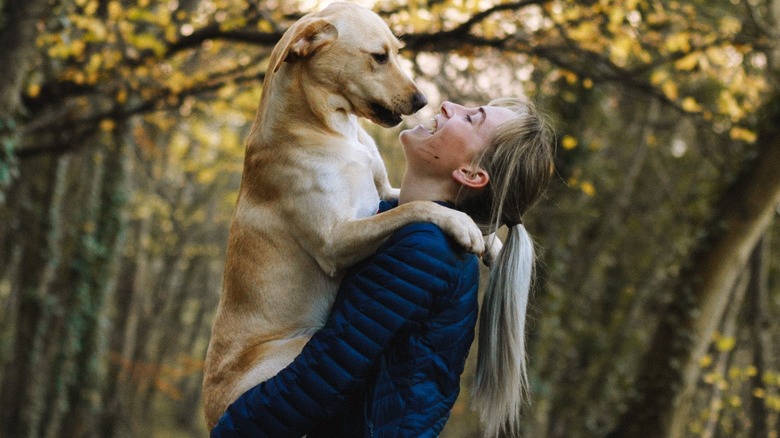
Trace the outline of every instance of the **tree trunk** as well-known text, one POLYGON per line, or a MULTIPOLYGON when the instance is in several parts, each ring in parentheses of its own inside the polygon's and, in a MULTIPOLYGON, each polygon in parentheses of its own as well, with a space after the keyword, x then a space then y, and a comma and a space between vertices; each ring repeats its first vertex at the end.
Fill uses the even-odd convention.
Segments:
MULTIPOLYGON (((114 310, 114 319, 109 331, 110 335, 108 349, 108 370, 103 393, 103 412, 100 426, 101 436, 109 437, 116 436, 121 428, 126 427, 128 420, 127 392, 129 371, 128 359, 134 346, 132 340, 131 319, 133 306, 139 287, 139 271, 143 263, 144 253, 138 249, 129 257, 125 258, 116 284, 112 306, 114 310)), ((137 243, 141 242, 148 233, 150 222, 149 218, 143 218, 136 223, 129 239, 137 243)))
POLYGON ((98 427, 100 411, 96 402, 99 398, 104 370, 101 369, 100 358, 106 350, 101 340, 103 327, 101 321, 105 315, 106 299, 115 282, 118 261, 127 223, 125 205, 128 198, 127 179, 127 144, 120 134, 124 131, 118 129, 119 134, 108 140, 108 146, 103 165, 104 169, 99 182, 100 196, 96 219, 96 227, 91 250, 96 253, 90 257, 92 263, 83 270, 81 284, 87 291, 87 301, 81 309, 84 324, 80 340, 81 348, 76 357, 77 366, 68 394, 68 403, 71 407, 63 422, 62 431, 64 436, 74 436, 95 435, 98 427))
MULTIPOLYGON (((734 338, 737 336, 739 317, 742 306, 749 283, 752 282, 752 274, 751 270, 746 269, 738 283, 730 299, 731 304, 724 316, 721 331, 723 337, 734 338)), ((709 404, 709 416, 705 425, 701 438, 716 438, 721 410, 717 406, 722 402, 723 396, 723 389, 717 384, 712 385, 712 391, 709 404)), ((717 358, 715 366, 715 373, 720 376, 725 376, 734 356, 734 348, 717 352, 717 358)), ((685 434, 683 429, 681 435, 685 434)))
POLYGON ((62 233, 60 211, 67 161, 48 157, 24 163, 21 170, 24 177, 14 188, 11 195, 20 207, 17 212, 15 234, 22 236, 17 242, 21 248, 21 259, 16 285, 17 307, 9 310, 16 313, 14 326, 12 357, 4 363, 5 368, 0 403, 0 423, 7 434, 14 437, 37 436, 44 408, 42 395, 46 390, 48 381, 44 370, 40 369, 45 352, 52 313, 58 302, 48 292, 52 278, 61 260, 59 240, 62 233), (38 373, 29 373, 37 367, 38 373))
POLYGON ((771 388, 768 388, 763 379, 765 372, 773 366, 767 362, 767 358, 773 358, 773 351, 770 320, 767 312, 770 307, 769 302, 769 265, 770 257, 769 232, 761 240, 754 253, 751 265, 751 269, 753 273, 749 290, 749 299, 747 307, 747 318, 753 346, 752 355, 756 373, 751 379, 752 394, 750 406, 750 413, 752 428, 752 436, 761 437, 769 436, 768 419, 769 411, 764 402, 771 388))
MULTIPOLYGON (((156 320, 160 321, 158 330, 162 333, 156 343, 150 347, 149 358, 152 369, 157 370, 161 374, 156 378, 166 378, 161 371, 166 361, 177 357, 182 351, 181 346, 183 329, 181 321, 188 292, 198 287, 198 273, 203 269, 202 256, 196 256, 187 262, 188 266, 185 270, 182 280, 178 286, 166 293, 167 299, 163 306, 163 312, 156 320)), ((153 398, 159 391, 156 385, 149 385, 141 397, 143 407, 151 407, 153 398)), ((149 410, 144 414, 149 415, 149 410)))
POLYGON ((68 266, 67 275, 52 290, 52 294, 60 297, 64 305, 62 334, 57 343, 59 347, 52 373, 49 377, 53 383, 51 395, 47 402, 46 426, 44 435, 48 437, 61 436, 61 420, 70 410, 68 392, 72 389, 78 367, 87 365, 76 362, 83 347, 83 333, 89 323, 91 300, 88 278, 88 271, 94 263, 96 248, 94 229, 100 197, 100 184, 104 170, 100 164, 104 155, 100 152, 92 152, 92 159, 85 160, 90 167, 84 169, 92 177, 87 180, 87 195, 83 203, 82 216, 73 223, 72 227, 78 229, 76 250, 68 266))
POLYGON ((635 396, 629 401, 628 408, 620 417, 610 436, 615 437, 651 436, 656 437, 673 436, 686 421, 689 402, 699 374, 698 362, 706 351, 717 325, 728 303, 727 299, 757 242, 772 222, 780 197, 780 133, 780 94, 772 96, 760 113, 764 115, 756 146, 756 159, 747 163, 742 173, 733 181, 716 206, 713 221, 707 229, 707 236, 698 243, 687 268, 683 270, 671 300, 660 312, 662 318, 650 340, 650 347, 644 357, 638 376, 635 396))
POLYGON ((12 181, 12 177, 17 174, 17 165, 14 155, 14 150, 18 141, 17 129, 19 113, 23 111, 21 103, 23 80, 35 56, 36 51, 37 21, 43 18, 49 9, 47 0, 6 0, 0 4, 0 52, 4 60, 0 63, 0 206, 5 202, 5 194, 12 181))

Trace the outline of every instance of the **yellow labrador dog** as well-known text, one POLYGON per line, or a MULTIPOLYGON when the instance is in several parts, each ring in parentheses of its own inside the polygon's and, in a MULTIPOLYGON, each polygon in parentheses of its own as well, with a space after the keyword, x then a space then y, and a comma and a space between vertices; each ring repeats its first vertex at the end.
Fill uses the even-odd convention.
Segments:
POLYGON ((343 269, 370 255, 395 229, 415 221, 434 221, 470 251, 480 254, 485 249, 480 230, 467 215, 429 202, 409 202, 382 214, 376 214, 380 198, 396 196, 374 142, 359 125, 356 117, 363 117, 384 126, 393 126, 428 102, 409 77, 400 70, 397 57, 399 43, 384 22, 370 10, 349 3, 334 3, 320 12, 304 16, 287 31, 272 52, 257 115, 249 136, 239 197, 230 230, 222 292, 205 363, 203 391, 206 418, 210 429, 237 396, 277 373, 295 358, 314 331, 323 326, 335 296, 343 269))

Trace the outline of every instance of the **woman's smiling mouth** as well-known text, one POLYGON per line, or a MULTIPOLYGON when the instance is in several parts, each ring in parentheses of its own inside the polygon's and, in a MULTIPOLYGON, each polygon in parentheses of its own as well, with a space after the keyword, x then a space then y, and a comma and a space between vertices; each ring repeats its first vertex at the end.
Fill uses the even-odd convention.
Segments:
POLYGON ((430 128, 428 128, 428 132, 432 135, 433 134, 437 131, 438 127, 438 119, 435 115, 432 119, 432 123, 430 128))

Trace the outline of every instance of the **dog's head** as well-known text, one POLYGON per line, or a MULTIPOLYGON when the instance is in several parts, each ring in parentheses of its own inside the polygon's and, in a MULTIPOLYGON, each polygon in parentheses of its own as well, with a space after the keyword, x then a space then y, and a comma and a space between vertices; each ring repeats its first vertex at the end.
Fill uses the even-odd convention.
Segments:
POLYGON ((309 14, 294 24, 287 32, 278 46, 281 50, 272 55, 271 66, 274 73, 285 63, 301 63, 309 82, 328 92, 330 101, 338 107, 387 127, 399 124, 403 115, 412 114, 427 104, 427 100, 414 83, 400 68, 398 56, 399 42, 382 19, 370 10, 352 3, 334 3, 318 13, 309 14))

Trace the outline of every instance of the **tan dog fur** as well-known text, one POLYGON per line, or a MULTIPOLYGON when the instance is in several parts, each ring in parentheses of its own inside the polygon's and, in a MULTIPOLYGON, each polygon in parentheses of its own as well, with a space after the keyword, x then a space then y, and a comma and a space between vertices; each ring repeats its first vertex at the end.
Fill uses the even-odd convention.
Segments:
POLYGON ((374 141, 360 128, 356 117, 364 117, 388 127, 400 122, 400 114, 411 114, 426 102, 411 79, 400 70, 396 54, 400 44, 379 16, 365 8, 345 3, 335 3, 318 13, 309 14, 292 26, 273 50, 257 115, 247 142, 244 170, 235 214, 231 224, 222 291, 205 363, 203 393, 206 421, 210 429, 233 400, 250 388, 274 375, 291 362, 314 332, 324 324, 338 288, 342 270, 371 254, 396 229, 414 221, 430 221, 436 223, 472 252, 481 253, 485 245, 478 228, 467 215, 429 202, 410 202, 376 216, 379 199, 398 196, 391 186, 374 141))

